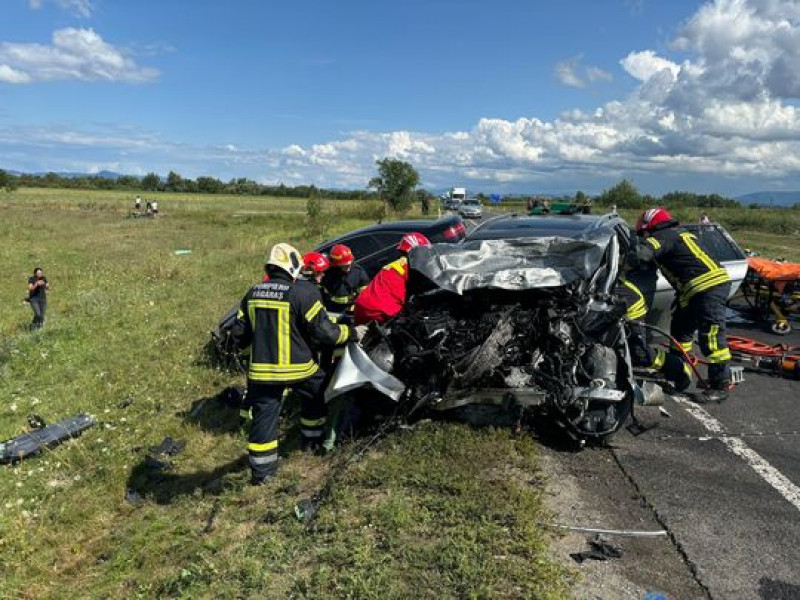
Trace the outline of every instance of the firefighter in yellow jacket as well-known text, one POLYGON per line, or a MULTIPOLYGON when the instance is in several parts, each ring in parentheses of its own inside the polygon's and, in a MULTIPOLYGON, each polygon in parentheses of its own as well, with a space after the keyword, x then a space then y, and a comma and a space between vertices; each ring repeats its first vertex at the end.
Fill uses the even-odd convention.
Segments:
POLYGON ((301 399, 301 434, 304 447, 320 446, 326 418, 323 384, 325 374, 314 360, 314 350, 320 346, 343 344, 357 339, 356 330, 351 326, 334 324, 328 317, 316 286, 297 285, 296 280, 303 265, 301 254, 291 245, 279 243, 272 248, 265 266, 269 280, 252 287, 241 301, 234 333, 241 348, 250 347, 247 400, 252 407, 253 421, 249 436, 248 450, 253 484, 260 485, 276 473, 278 454, 278 419, 284 390, 290 387, 301 399))
MULTIPOLYGON (((726 269, 709 256, 702 243, 693 233, 681 229, 677 220, 662 206, 645 211, 640 217, 636 225, 637 233, 645 239, 640 256, 646 260, 654 260, 665 277, 676 290, 676 305, 673 312, 670 332, 686 352, 691 351, 694 337, 696 332, 701 351, 708 361, 708 381, 712 390, 718 392, 719 399, 723 399, 731 385, 731 377, 729 365, 731 358, 725 335, 727 297, 730 290, 731 281, 726 269)), ((673 353, 683 357, 678 349, 671 349, 673 353)))

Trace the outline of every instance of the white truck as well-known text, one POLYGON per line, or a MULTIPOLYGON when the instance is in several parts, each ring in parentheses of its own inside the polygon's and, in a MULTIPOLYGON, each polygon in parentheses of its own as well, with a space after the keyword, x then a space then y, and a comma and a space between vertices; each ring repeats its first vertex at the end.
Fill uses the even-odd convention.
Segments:
POLYGON ((444 203, 444 208, 452 210, 457 210, 467 197, 466 188, 454 187, 449 190, 446 196, 444 203))

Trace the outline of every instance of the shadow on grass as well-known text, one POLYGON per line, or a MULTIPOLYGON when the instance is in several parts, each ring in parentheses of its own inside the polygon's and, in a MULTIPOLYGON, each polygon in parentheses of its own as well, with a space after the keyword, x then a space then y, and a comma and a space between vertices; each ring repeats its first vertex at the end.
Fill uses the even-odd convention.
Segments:
POLYGON ((136 506, 147 500, 151 500, 161 505, 170 504, 179 497, 193 494, 199 491, 204 494, 217 495, 221 493, 227 488, 231 487, 224 477, 228 474, 244 470, 248 463, 247 455, 242 456, 212 470, 198 472, 186 474, 178 474, 153 469, 151 461, 146 457, 134 467, 127 481, 127 501, 136 506))
MULTIPOLYGON (((221 390, 217 395, 201 398, 194 401, 188 409, 177 413, 185 422, 210 433, 223 435, 240 432, 244 441, 246 437, 244 418, 240 412, 244 395, 244 389, 236 386, 231 386, 221 390)), ((300 428, 299 424, 300 406, 300 400, 289 396, 282 404, 279 423, 280 431, 280 456, 287 456, 300 448, 300 428)))
POLYGON ((188 409, 177 413, 184 421, 210 433, 223 434, 233 433, 241 428, 239 409, 243 395, 243 389, 231 385, 213 396, 205 397, 194 401, 188 409))

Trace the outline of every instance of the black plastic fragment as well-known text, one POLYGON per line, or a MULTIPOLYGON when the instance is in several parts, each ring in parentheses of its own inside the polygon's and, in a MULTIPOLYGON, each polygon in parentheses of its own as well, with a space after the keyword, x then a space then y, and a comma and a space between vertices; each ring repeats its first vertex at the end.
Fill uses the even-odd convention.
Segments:
POLYGON ((571 553, 570 557, 580 564, 587 560, 595 560, 604 561, 610 559, 614 559, 621 558, 623 553, 620 548, 610 543, 599 534, 587 540, 592 549, 577 553, 571 553))
POLYGON ((149 452, 153 456, 163 455, 174 456, 182 452, 186 445, 186 442, 181 440, 174 440, 172 437, 168 436, 157 446, 153 446, 149 448, 149 452))
POLYGON ((54 447, 71 438, 76 437, 89 428, 96 424, 94 418, 87 414, 81 414, 63 420, 59 422, 24 434, 0 444, 0 463, 14 463, 26 458, 39 454, 45 449, 54 447))

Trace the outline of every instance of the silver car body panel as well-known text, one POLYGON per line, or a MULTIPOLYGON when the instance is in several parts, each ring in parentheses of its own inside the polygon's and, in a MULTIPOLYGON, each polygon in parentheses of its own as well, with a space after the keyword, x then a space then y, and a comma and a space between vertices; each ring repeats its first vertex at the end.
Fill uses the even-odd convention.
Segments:
POLYGON ((328 402, 339 396, 356 389, 365 388, 372 388, 395 401, 399 400, 407 387, 395 377, 379 368, 367 355, 357 343, 350 343, 345 346, 344 354, 325 393, 325 400, 328 402))

